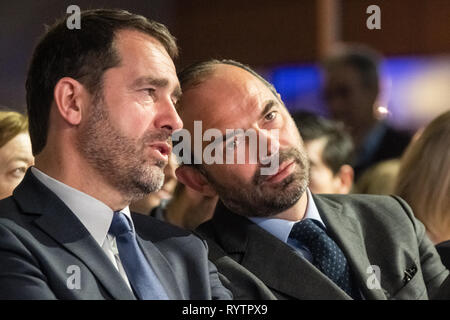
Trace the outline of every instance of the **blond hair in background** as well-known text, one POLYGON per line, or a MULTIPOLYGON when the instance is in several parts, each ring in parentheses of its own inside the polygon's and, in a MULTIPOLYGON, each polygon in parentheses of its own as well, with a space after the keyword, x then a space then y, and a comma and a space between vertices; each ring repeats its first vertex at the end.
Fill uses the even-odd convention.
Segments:
POLYGON ((409 203, 418 219, 426 226, 428 234, 435 244, 450 239, 450 110, 435 119, 426 127, 418 139, 409 145, 402 158, 400 170, 397 180, 396 193, 409 203))
POLYGON ((17 112, 13 111, 0 111, 0 148, 4 146, 8 142, 20 133, 28 131, 28 121, 27 117, 17 112))
POLYGON ((376 164, 365 171, 354 186, 352 193, 374 194, 385 195, 389 195, 395 193, 394 190, 396 185, 397 177, 400 166, 400 158, 393 158, 395 159, 386 160, 376 164))

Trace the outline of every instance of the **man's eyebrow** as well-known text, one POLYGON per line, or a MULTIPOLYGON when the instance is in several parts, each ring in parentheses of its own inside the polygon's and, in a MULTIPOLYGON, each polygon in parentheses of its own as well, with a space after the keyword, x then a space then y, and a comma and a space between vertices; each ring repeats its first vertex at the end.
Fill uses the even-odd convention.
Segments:
POLYGON ((180 86, 181 85, 177 85, 173 91, 171 95, 177 100, 179 100, 182 94, 182 90, 180 86))
POLYGON ((261 113, 261 118, 265 116, 270 110, 278 104, 275 100, 269 100, 266 104, 262 112, 261 113))
POLYGON ((141 77, 135 80, 133 84, 135 85, 133 86, 152 85, 158 87, 166 87, 169 83, 168 79, 162 78, 154 78, 150 76, 144 76, 146 77, 141 77))
MULTIPOLYGON (((159 88, 165 87, 169 85, 169 83, 168 79, 162 78, 154 78, 149 76, 147 77, 141 77, 134 81, 134 86, 153 85, 151 86, 161 87, 159 88)), ((176 86, 171 94, 171 96, 178 100, 181 97, 182 93, 181 87, 178 83, 177 86, 176 86)))
POLYGON ((25 156, 15 156, 11 158, 8 161, 8 163, 19 161, 25 162, 26 163, 31 162, 29 161, 33 159, 31 159, 25 156))

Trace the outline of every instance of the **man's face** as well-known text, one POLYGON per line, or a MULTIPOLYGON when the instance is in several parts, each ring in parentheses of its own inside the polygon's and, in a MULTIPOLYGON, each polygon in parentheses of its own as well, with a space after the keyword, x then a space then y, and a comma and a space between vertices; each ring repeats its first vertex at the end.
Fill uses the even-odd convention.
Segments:
POLYGON ((28 133, 20 133, 9 141, 2 147, 0 149, 0 200, 11 195, 15 187, 21 182, 28 167, 34 164, 34 158, 32 154, 31 143, 30 138, 28 133))
MULTIPOLYGON (((218 65, 208 79, 199 85, 189 89, 184 93, 179 112, 188 130, 192 133, 194 120, 201 120, 203 131, 212 128, 219 129, 224 135, 227 129, 240 129, 244 130, 253 129, 256 133, 259 139, 263 137, 267 140, 267 147, 269 155, 278 149, 273 146, 279 146, 279 168, 274 175, 261 175, 261 162, 252 165, 249 160, 249 146, 246 142, 246 160, 244 164, 202 164, 204 174, 225 205, 238 214, 249 216, 271 216, 286 210, 295 204, 306 189, 308 182, 308 163, 302 144, 302 140, 296 126, 287 110, 266 86, 258 79, 243 69, 234 66, 224 65, 218 65), (278 130, 278 138, 273 134, 272 130, 278 130)), ((232 145, 233 140, 224 142, 224 149, 232 145)), ((203 148, 209 143, 204 141, 203 148)))
POLYGON ((164 179, 163 170, 168 161, 168 157, 171 152, 171 142, 170 137, 173 131, 182 127, 182 123, 174 108, 174 104, 179 97, 180 91, 174 65, 163 46, 153 38, 137 31, 123 30, 116 33, 115 48, 121 60, 119 65, 104 72, 101 93, 94 97, 86 119, 81 125, 78 143, 79 150, 91 165, 114 187, 130 200, 138 199, 149 193, 157 190, 162 186, 164 179))
POLYGON ((323 151, 328 139, 324 137, 305 142, 305 147, 308 155, 310 166, 310 182, 309 187, 312 193, 320 194, 321 193, 338 193, 337 187, 339 186, 339 178, 335 176, 331 168, 326 165, 323 160, 323 151))
POLYGON ((376 98, 376 94, 364 86, 360 75, 354 67, 346 65, 338 65, 328 70, 325 76, 325 81, 324 96, 330 113, 333 118, 344 122, 348 126, 350 130, 358 130, 360 125, 367 125, 374 117, 373 112, 373 108, 376 98))

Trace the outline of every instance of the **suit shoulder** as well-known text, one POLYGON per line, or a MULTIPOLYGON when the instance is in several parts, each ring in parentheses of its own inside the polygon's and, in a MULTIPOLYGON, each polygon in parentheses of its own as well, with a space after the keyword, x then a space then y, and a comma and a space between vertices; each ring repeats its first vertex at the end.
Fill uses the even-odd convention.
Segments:
POLYGON ((334 195, 315 195, 314 198, 316 202, 323 203, 333 206, 342 206, 344 214, 354 214, 362 218, 365 216, 375 216, 379 219, 390 220, 395 220, 399 222, 404 221, 406 219, 410 220, 414 222, 412 211, 408 204, 404 200, 397 196, 393 195, 372 195, 364 194, 334 195))
POLYGON ((200 241, 191 231, 184 229, 174 225, 167 222, 162 221, 151 216, 144 215, 136 213, 132 213, 132 217, 133 221, 136 231, 139 235, 145 239, 148 239, 154 242, 165 240, 172 238, 196 238, 200 241))

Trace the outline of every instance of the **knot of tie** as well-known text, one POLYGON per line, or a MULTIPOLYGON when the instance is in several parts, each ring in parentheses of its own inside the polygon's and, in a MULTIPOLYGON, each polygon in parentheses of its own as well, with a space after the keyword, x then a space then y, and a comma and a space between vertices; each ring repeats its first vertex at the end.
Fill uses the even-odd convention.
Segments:
POLYGON ((289 236, 296 239, 309 248, 315 244, 317 244, 317 240, 322 237, 326 237, 331 240, 326 234, 326 232, 312 219, 304 219, 304 220, 297 222, 293 227, 289 236))
POLYGON ((119 237, 119 236, 132 231, 132 229, 127 218, 124 214, 119 211, 115 211, 117 212, 114 212, 113 217, 109 231, 109 233, 115 236, 115 237, 119 237))

